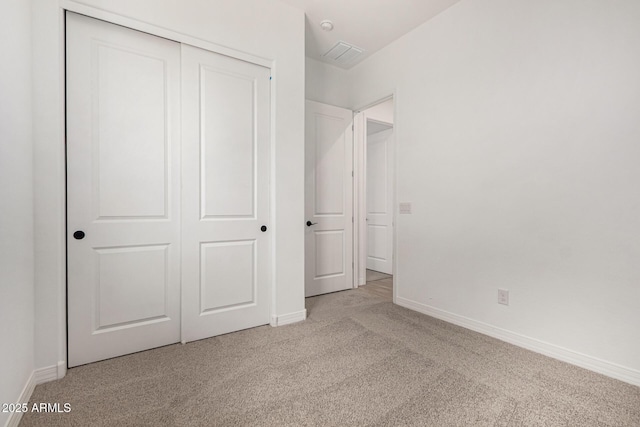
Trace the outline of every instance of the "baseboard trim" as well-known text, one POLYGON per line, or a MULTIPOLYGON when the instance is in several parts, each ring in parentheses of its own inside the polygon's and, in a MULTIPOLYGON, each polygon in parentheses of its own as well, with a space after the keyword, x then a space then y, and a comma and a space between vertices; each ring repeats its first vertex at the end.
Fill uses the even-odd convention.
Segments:
POLYGON ((34 377, 36 385, 42 384, 48 382, 53 381, 58 379, 58 368, 57 365, 36 369, 34 372, 34 377))
POLYGON ((640 371, 587 355, 526 336, 488 324, 401 297, 397 297, 395 303, 401 306, 445 321, 492 337, 529 350, 605 375, 640 387, 640 371))
POLYGON ((57 379, 61 379, 65 377, 66 375, 67 369, 67 365, 66 361, 59 361, 57 365, 57 379))
MULTIPOLYGON (((36 384, 36 371, 33 371, 26 383, 23 389, 17 402, 15 403, 28 403, 31 396, 35 388, 36 384)), ((6 427, 17 427, 19 424, 23 414, 22 412, 11 412, 5 426, 6 427)))
POLYGON ((286 314, 278 316, 272 316, 271 325, 275 327, 295 323, 306 320, 306 309, 300 311, 286 314))
MULTIPOLYGON (((37 385, 63 378, 66 374, 66 361, 61 361, 56 365, 54 365, 37 369, 33 371, 23 389, 17 403, 28 403, 34 390, 37 385)), ((17 427, 19 424, 23 414, 18 412, 14 412, 10 414, 5 427, 17 427)))

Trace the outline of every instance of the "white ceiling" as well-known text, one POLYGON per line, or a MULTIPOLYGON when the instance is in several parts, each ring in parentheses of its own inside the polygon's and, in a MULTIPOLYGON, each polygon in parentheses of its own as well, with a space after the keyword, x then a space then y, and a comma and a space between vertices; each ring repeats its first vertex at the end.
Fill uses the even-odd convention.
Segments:
POLYGON ((353 66, 368 56, 402 36, 460 0, 281 0, 306 12, 306 56, 347 69, 353 66), (364 54, 348 64, 340 65, 321 56, 338 41, 343 41, 365 50, 364 54), (320 28, 320 22, 327 19, 334 23, 334 30, 328 33, 320 28))

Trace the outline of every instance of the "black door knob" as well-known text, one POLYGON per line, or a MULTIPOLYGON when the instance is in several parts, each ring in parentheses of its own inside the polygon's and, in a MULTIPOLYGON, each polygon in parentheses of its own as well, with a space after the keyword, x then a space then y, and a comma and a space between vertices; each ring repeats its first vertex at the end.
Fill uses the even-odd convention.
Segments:
POLYGON ((73 237, 78 240, 80 240, 84 238, 85 237, 85 233, 82 231, 78 230, 73 233, 73 237))
POLYGON ((266 232, 267 231, 267 227, 266 225, 262 225, 260 229, 261 229, 262 232, 266 232))
POLYGON ((310 221, 308 221, 307 220, 306 225, 310 227, 310 226, 315 225, 318 223, 314 223, 310 221))

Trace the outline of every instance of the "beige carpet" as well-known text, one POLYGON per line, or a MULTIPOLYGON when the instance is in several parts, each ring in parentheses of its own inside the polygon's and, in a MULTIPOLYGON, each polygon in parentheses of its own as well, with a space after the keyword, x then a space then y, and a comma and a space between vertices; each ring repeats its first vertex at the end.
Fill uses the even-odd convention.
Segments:
POLYGON ((21 426, 319 426, 371 425, 376 426, 553 426, 640 426, 640 389, 399 307, 357 289, 308 299, 309 320, 301 323, 277 328, 266 326, 184 345, 174 345, 72 369, 63 380, 38 386, 31 402, 70 403, 72 410, 67 414, 25 414, 21 426))

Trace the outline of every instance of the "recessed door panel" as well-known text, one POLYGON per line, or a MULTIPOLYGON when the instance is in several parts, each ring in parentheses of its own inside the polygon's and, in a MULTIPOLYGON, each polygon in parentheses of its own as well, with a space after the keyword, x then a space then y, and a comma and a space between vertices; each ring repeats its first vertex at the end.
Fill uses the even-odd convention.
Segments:
POLYGON ((344 256, 345 237, 343 229, 336 231, 319 231, 315 233, 315 244, 316 266, 315 277, 316 279, 330 276, 345 275, 344 256))
POLYGON ((147 52, 135 51, 96 40, 91 45, 92 66, 91 70, 95 96, 93 100, 97 107, 93 108, 94 166, 98 214, 98 219, 108 219, 166 217, 168 194, 167 133, 169 129, 166 100, 167 65, 164 58, 151 55, 147 52))
POLYGON ((367 253, 369 258, 373 258, 378 260, 385 261, 389 258, 387 251, 387 226, 383 225, 368 225, 367 230, 368 230, 367 239, 367 253))
POLYGON ((345 214, 345 178, 344 174, 345 160, 349 154, 345 152, 348 148, 344 143, 345 123, 344 118, 315 113, 314 118, 313 129, 315 145, 315 156, 314 191, 315 195, 314 212, 315 216, 326 215, 336 216, 345 214))
POLYGON ((366 173, 367 203, 367 214, 383 214, 387 213, 387 193, 386 189, 387 177, 387 146, 384 139, 379 136, 372 135, 368 138, 367 149, 367 169, 366 173))
POLYGON ((201 170, 202 218, 246 217, 255 217, 255 190, 257 147, 255 123, 256 117, 255 104, 257 83, 255 77, 212 67, 200 66, 200 109, 202 116, 200 135, 202 163, 201 170))
POLYGON ((107 248, 95 248, 97 258, 98 272, 96 299, 96 330, 100 330, 167 317, 167 288, 168 284, 167 265, 169 252, 168 245, 154 245, 150 246, 142 246, 107 248))
POLYGON ((352 124, 352 111, 307 100, 306 106, 305 169, 306 180, 305 185, 306 198, 305 203, 306 224, 305 245, 305 295, 310 296, 353 288, 353 240, 352 161, 353 157, 352 124))
POLYGON ((177 342, 180 338, 180 134, 180 47, 177 43, 69 12, 66 21, 67 123, 68 321, 69 367, 177 342))
POLYGON ((256 241, 240 241, 238 242, 209 242, 201 244, 201 251, 200 266, 201 270, 200 295, 200 306, 201 314, 212 313, 220 310, 241 308, 249 304, 256 304, 256 241))

